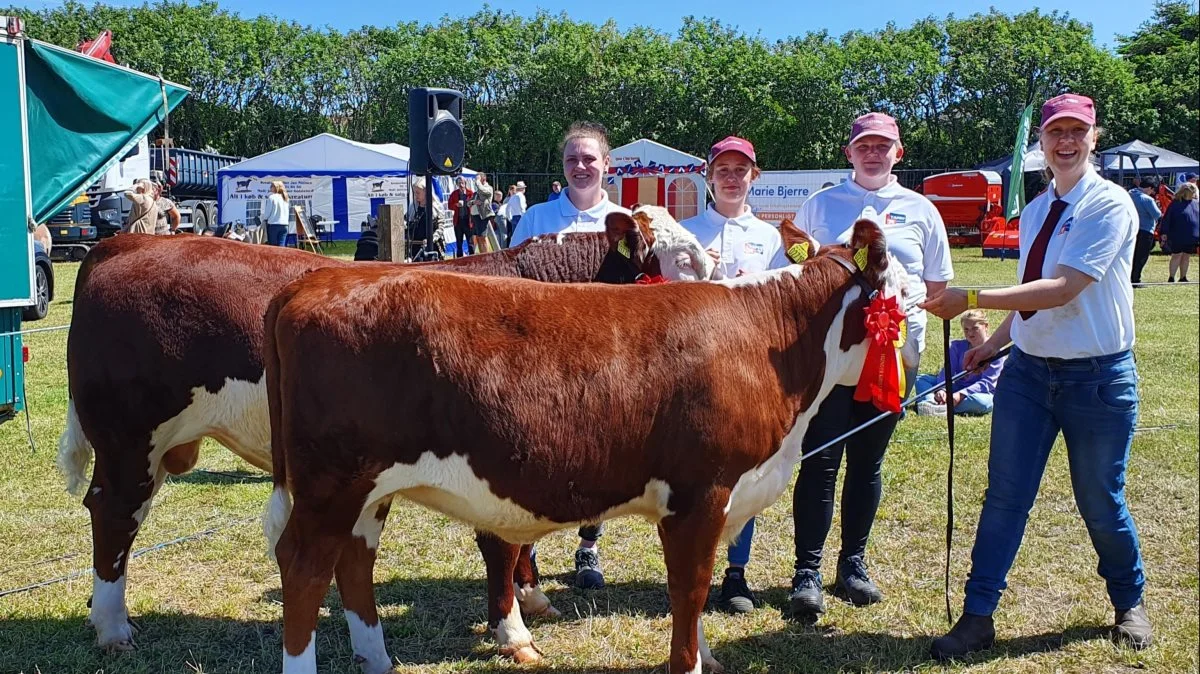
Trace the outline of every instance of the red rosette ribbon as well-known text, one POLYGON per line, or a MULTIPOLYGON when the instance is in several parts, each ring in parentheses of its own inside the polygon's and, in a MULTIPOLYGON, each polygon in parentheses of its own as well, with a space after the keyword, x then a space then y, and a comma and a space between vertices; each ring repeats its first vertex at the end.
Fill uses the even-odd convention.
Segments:
POLYGON ((643 274, 638 277, 635 282, 636 284, 641 285, 663 284, 669 281, 660 275, 650 276, 643 274))
POLYGON ((901 409, 901 377, 898 353, 896 345, 901 338, 901 327, 906 319, 895 298, 877 295, 871 302, 866 311, 865 321, 869 342, 862 372, 853 399, 862 402, 871 402, 882 411, 899 413, 901 409))

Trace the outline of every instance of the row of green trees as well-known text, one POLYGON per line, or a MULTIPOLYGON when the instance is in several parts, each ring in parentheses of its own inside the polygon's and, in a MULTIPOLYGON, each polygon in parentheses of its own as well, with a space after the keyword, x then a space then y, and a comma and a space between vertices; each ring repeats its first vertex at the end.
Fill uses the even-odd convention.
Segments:
POLYGON ((1200 58, 1197 15, 1186 0, 1160 0, 1152 17, 1110 53, 1096 46, 1090 25, 1057 13, 987 14, 921 20, 910 26, 833 36, 821 31, 770 43, 709 19, 686 18, 675 36, 642 27, 621 31, 612 22, 600 26, 545 13, 528 18, 486 8, 466 18, 446 18, 434 26, 409 23, 341 32, 304 26, 272 17, 243 18, 207 1, 195 4, 167 1, 135 7, 68 4, 38 11, 15 8, 0 11, 24 15, 30 35, 69 48, 107 28, 114 33, 113 57, 123 64, 191 86, 193 93, 171 120, 178 144, 250 156, 326 131, 369 142, 407 142, 407 91, 414 86, 445 86, 465 92, 469 164, 504 171, 555 171, 559 136, 573 119, 604 122, 617 144, 645 136, 696 154, 730 132, 753 139, 765 168, 818 168, 844 165, 840 151, 851 119, 867 110, 883 110, 901 122, 909 166, 964 167, 1010 152, 1017 118, 1030 92, 1036 101, 1069 89, 1095 97, 1110 144, 1138 138, 1193 156, 1200 155, 1200 58))

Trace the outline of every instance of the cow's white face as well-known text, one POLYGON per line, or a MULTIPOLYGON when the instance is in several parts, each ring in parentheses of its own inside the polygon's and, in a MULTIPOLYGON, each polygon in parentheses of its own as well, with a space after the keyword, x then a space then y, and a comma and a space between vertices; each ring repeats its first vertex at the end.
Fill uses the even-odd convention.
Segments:
POLYGON ((644 213, 650 218, 649 227, 655 239, 650 252, 658 259, 663 277, 671 281, 713 280, 720 277, 716 263, 709 257, 693 234, 681 226, 670 214, 666 208, 646 205, 638 207, 633 213, 644 213))

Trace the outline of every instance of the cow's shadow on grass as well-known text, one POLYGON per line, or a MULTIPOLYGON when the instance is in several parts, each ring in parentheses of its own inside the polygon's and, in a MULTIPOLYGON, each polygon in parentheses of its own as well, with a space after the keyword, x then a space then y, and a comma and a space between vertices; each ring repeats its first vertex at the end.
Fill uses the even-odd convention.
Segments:
MULTIPOLYGON (((20 618, 4 620, 0 632, 0 671, 118 671, 125 673, 180 671, 279 672, 282 625, 278 618, 278 591, 272 590, 263 595, 259 619, 235 619, 175 612, 150 612, 134 616, 140 631, 134 653, 103 654, 94 647, 94 631, 86 624, 82 605, 78 616, 67 618, 20 618)), ((497 657, 495 645, 485 628, 486 611, 484 582, 472 579, 418 578, 389 580, 376 584, 386 642, 392 656, 415 672, 435 663, 460 663, 464 672, 512 672, 516 666, 497 657)), ((726 622, 723 633, 745 636, 711 639, 715 656, 730 671, 813 672, 908 670, 929 665, 928 651, 932 636, 901 636, 871 632, 842 632, 835 627, 790 625, 776 631, 753 633, 749 615, 745 632, 726 622)), ((563 639, 572 639, 555 628, 609 613, 656 618, 669 615, 665 587, 659 583, 612 584, 602 592, 584 594, 568 589, 552 589, 548 594, 564 615, 556 621, 531 620, 531 632, 545 650, 545 659, 535 667, 519 670, 579 674, 601 671, 623 674, 662 671, 663 667, 568 666, 568 655, 555 656, 563 639)), ((339 597, 331 588, 318 627, 319 672, 357 672, 339 597)), ((993 649, 969 658, 970 663, 1057 650, 1072 642, 1104 638, 1104 628, 1085 624, 1060 632, 999 640, 993 649)), ((648 635, 644 647, 666 659, 670 634, 665 628, 648 635)), ((774 603, 781 591, 767 591, 765 611, 778 610, 774 603)))
POLYGON ((270 483, 273 479, 270 474, 255 470, 238 470, 220 471, 204 469, 196 469, 182 475, 168 477, 168 481, 192 485, 230 485, 244 483, 270 483))

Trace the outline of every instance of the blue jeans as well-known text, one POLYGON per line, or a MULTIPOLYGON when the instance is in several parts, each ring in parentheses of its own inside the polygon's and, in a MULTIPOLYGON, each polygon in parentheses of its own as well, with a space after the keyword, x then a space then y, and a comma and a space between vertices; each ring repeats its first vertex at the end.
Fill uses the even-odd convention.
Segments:
POLYGON ((283 224, 267 224, 267 240, 270 245, 279 246, 284 246, 288 233, 288 226, 283 224))
MULTIPOLYGON (((985 415, 991 412, 993 408, 993 394, 983 393, 973 393, 964 397, 962 401, 955 405, 956 414, 971 415, 985 415)), ((937 375, 931 374, 922 374, 917 377, 916 386, 916 392, 919 397, 923 397, 925 393, 938 384, 937 375)), ((926 399, 933 403, 931 396, 926 399)))
POLYGON ((1103 357, 1065 360, 1034 357, 1013 348, 997 385, 991 432, 988 485, 972 552, 972 568, 966 583, 965 612, 977 615, 991 615, 997 606, 1025 530, 1051 448, 1061 430, 1065 441, 1074 496, 1099 559, 1098 573, 1106 580, 1109 597, 1116 610, 1130 609, 1141 601, 1145 580, 1137 530, 1126 505, 1124 487, 1133 434, 1138 414, 1137 372, 1132 354, 1128 351, 1103 357))

